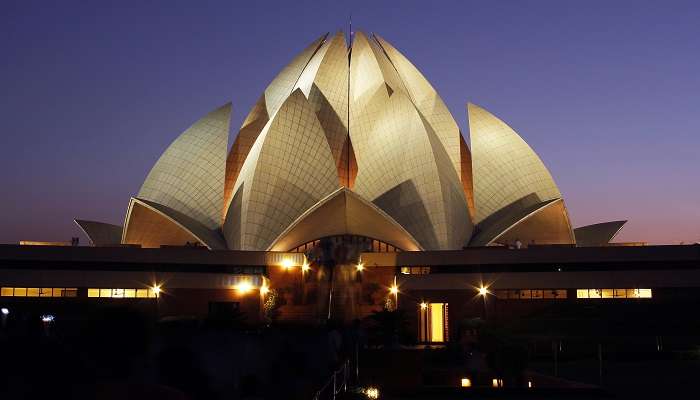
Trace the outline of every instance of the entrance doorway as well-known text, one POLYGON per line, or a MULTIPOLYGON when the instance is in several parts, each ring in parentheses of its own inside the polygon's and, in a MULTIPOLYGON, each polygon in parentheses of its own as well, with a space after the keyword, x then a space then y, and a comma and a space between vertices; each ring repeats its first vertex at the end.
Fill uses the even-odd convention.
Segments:
POLYGON ((419 321, 420 325, 419 336, 419 341, 430 343, 444 343, 449 339, 448 324, 448 303, 421 303, 419 311, 419 321))

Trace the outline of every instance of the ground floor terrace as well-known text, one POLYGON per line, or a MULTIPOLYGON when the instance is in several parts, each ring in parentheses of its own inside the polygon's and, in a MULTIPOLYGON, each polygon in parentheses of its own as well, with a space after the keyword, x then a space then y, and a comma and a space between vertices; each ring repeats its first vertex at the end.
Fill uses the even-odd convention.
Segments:
POLYGON ((652 337, 654 347, 672 332, 695 333, 697 323, 688 311, 700 302, 700 246, 660 246, 583 248, 540 246, 521 250, 502 248, 482 248, 445 252, 409 252, 387 251, 362 252, 352 257, 314 258, 305 253, 210 251, 200 248, 164 248, 160 249, 22 246, 0 246, 0 306, 6 313, 26 313, 57 318, 79 318, 85 311, 126 303, 156 317, 243 318, 250 324, 288 323, 321 325, 329 319, 348 324, 385 310, 399 310, 407 325, 406 335, 415 343, 440 344, 452 341, 469 341, 474 324, 484 320, 503 323, 530 335, 575 337, 596 334, 618 334, 652 337))

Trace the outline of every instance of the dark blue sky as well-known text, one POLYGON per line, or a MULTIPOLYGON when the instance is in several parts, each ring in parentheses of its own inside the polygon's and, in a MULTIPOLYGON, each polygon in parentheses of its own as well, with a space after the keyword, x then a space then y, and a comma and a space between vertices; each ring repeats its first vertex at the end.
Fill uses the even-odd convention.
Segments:
POLYGON ((575 226, 615 219, 631 220, 618 239, 670 243, 700 239, 700 1, 485 1, 257 2, 219 2, 135 1, 95 2, 4 0, 0 7, 0 242, 15 242, 21 239, 66 240, 79 233, 71 218, 78 217, 122 224, 129 196, 136 194, 147 172, 170 142, 200 116, 230 100, 234 108, 233 133, 267 84, 294 55, 322 33, 346 28, 350 12, 355 30, 379 33, 407 56, 435 86, 466 133, 465 103, 470 101, 486 107, 517 130, 545 161, 562 191, 575 226))

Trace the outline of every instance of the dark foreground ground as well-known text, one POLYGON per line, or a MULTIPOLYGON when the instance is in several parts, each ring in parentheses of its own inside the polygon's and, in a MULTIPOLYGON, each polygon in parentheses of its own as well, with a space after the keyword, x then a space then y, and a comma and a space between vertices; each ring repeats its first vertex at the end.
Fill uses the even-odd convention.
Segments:
MULTIPOLYGON (((249 326, 242 315, 200 320, 181 318, 156 321, 127 307, 105 308, 75 320, 60 316, 50 323, 42 322, 40 315, 13 313, 0 332, 0 399, 233 399, 313 399, 319 388, 326 387, 333 370, 349 364, 349 387, 378 387, 383 399, 520 399, 677 398, 698 398, 700 391, 700 351, 692 349, 696 336, 688 336, 682 341, 665 339, 667 350, 657 351, 654 337, 615 339, 605 337, 602 380, 595 352, 599 345, 587 337, 563 341, 557 360, 557 372, 555 377, 551 338, 525 341, 501 334, 489 334, 484 326, 478 335, 465 335, 465 341, 435 348, 399 344, 401 319, 391 312, 384 312, 368 325, 360 324, 342 327, 332 323, 316 326, 249 326), (359 382, 354 382, 355 365, 342 362, 359 354, 359 382), (466 375, 472 379, 473 387, 462 389, 459 380, 466 375), (493 377, 503 377, 504 388, 491 388, 493 377)), ((359 399, 367 396, 340 391, 338 399, 359 399)), ((324 390, 319 400, 333 398, 329 390, 324 390)))

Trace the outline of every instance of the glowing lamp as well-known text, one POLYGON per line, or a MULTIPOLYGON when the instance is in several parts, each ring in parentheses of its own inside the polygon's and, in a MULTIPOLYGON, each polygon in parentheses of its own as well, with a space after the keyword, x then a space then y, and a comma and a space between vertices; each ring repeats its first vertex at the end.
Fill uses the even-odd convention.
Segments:
POLYGON ((487 287, 481 286, 478 290, 479 295, 484 296, 486 296, 489 292, 487 287))
POLYGON ((364 392, 368 399, 375 400, 379 398, 379 389, 376 387, 367 387, 364 392))
MULTIPOLYGON (((307 261, 304 261, 301 268, 302 268, 302 272, 308 272, 310 270, 310 266, 307 261)), ((284 267, 287 268, 289 267, 284 267)))
POLYGON ((294 262, 290 259, 288 258, 286 258, 282 260, 281 266, 286 270, 291 268, 294 266, 294 262))
POLYGON ((426 310, 428 308, 428 304, 424 302, 422 302, 420 303, 420 307, 422 310, 426 310))
POLYGON ((269 292, 269 287, 265 285, 264 285, 260 287, 260 294, 264 296, 265 295, 269 292))
POLYGON ((8 315, 9 313, 9 309, 4 307, 0 309, 0 313, 3 315, 8 315))
POLYGON ((249 281, 246 280, 238 282, 235 286, 234 284, 234 289, 241 293, 241 294, 245 294, 253 289, 253 286, 249 281))
POLYGON ((161 289, 160 285, 154 285, 152 288, 153 293, 158 297, 161 291, 161 289))
POLYGON ((364 269, 364 264, 361 262, 359 262, 356 266, 356 270, 359 272, 363 271, 364 269))
POLYGON ((461 381, 461 387, 471 387, 472 385, 471 380, 468 378, 462 378, 461 381))
POLYGON ((399 291, 397 286, 395 284, 390 287, 390 293, 394 295, 398 294, 399 291))
POLYGON ((51 322, 53 322, 55 318, 54 315, 49 314, 47 315, 43 315, 41 316, 41 320, 46 323, 51 322))
POLYGON ((532 388, 533 386, 533 384, 531 380, 529 380, 528 383, 528 388, 532 388))

